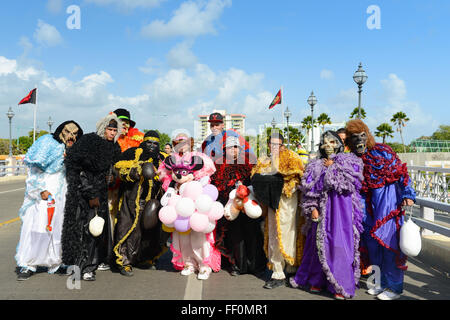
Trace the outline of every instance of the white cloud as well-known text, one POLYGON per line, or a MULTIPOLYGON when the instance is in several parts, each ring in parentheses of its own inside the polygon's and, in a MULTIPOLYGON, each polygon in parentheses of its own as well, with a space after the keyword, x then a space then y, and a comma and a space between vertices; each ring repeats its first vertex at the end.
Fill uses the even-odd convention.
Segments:
POLYGON ((46 6, 48 11, 54 14, 57 14, 61 12, 63 3, 62 2, 64 1, 60 0, 48 0, 46 6))
POLYGON ((141 34, 145 37, 156 39, 161 39, 180 36, 191 37, 208 34, 216 34, 216 30, 214 24, 216 20, 220 17, 224 9, 231 6, 231 0, 211 0, 207 2, 202 1, 202 2, 187 1, 181 4, 179 8, 174 11, 173 16, 167 23, 161 20, 156 20, 145 26, 141 30, 141 34))
POLYGON ((331 70, 323 69, 320 73, 320 78, 326 80, 330 80, 334 78, 334 74, 331 70))
POLYGON ((147 59, 144 66, 138 67, 138 70, 146 74, 155 74, 158 70, 161 65, 161 63, 157 60, 154 58, 151 57, 147 59))
POLYGON ((48 47, 56 46, 62 43, 64 41, 63 40, 59 32, 54 26, 50 25, 39 19, 37 28, 34 34, 34 38, 40 45, 48 47))
POLYGON ((193 66, 197 63, 197 58, 191 50, 193 43, 192 41, 183 41, 170 50, 166 57, 168 62, 169 66, 173 68, 189 68, 193 66))

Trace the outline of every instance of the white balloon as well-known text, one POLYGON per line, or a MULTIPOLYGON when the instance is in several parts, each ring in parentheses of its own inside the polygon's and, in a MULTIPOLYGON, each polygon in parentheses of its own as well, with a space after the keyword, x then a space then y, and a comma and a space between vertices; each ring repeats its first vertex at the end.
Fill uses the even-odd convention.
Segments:
POLYGON ((95 217, 90 220, 89 226, 89 230, 91 234, 95 237, 99 236, 102 233, 105 220, 97 215, 95 217))
POLYGON ((181 198, 177 203, 175 207, 178 214, 183 217, 189 217, 194 213, 195 209, 195 205, 193 200, 189 198, 181 198))
POLYGON ((196 198, 195 203, 198 212, 203 213, 208 213, 210 210, 214 201, 211 198, 211 197, 205 194, 202 194, 196 198))
POLYGON ((212 232, 215 228, 216 227, 216 223, 214 222, 209 221, 208 227, 202 232, 207 233, 208 233, 212 232))

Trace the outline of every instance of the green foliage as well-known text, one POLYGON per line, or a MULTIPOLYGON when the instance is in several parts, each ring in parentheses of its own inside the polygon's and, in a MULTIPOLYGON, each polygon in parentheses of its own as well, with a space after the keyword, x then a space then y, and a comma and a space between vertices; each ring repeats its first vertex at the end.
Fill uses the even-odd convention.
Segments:
POLYGON ((440 125, 438 130, 433 133, 431 137, 431 139, 436 140, 450 140, 450 125, 440 125))
POLYGON ((390 137, 393 138, 393 132, 394 132, 391 126, 387 123, 382 123, 377 127, 375 132, 375 136, 380 137, 382 137, 383 141, 384 144, 385 142, 386 137, 390 137))
POLYGON ((317 121, 318 124, 322 126, 322 131, 324 131, 324 129, 325 125, 330 124, 332 123, 330 117, 325 113, 321 113, 323 114, 320 114, 316 121, 317 121))
POLYGON ((400 143, 395 142, 389 143, 390 142, 386 143, 388 145, 397 153, 412 152, 410 146, 406 146, 400 143))
MULTIPOLYGON (((308 116, 304 118, 301 123, 302 123, 303 128, 307 129, 308 130, 312 128, 313 127, 312 118, 311 116, 308 116)), ((315 128, 317 124, 317 120, 314 120, 314 126, 315 128)))
MULTIPOLYGON (((358 114, 358 107, 357 107, 351 112, 350 116, 350 119, 356 119, 358 114)), ((361 107, 361 119, 365 119, 366 118, 366 114, 365 110, 361 107)))

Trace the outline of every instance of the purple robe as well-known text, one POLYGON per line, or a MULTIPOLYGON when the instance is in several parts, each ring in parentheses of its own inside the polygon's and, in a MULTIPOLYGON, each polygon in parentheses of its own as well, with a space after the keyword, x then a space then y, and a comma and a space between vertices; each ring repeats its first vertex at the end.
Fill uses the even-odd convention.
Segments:
POLYGON ((360 194, 363 165, 362 160, 353 154, 347 153, 341 153, 330 156, 334 162, 328 169, 323 163, 324 159, 317 159, 308 164, 300 187, 303 194, 302 203, 303 211, 307 219, 306 227, 303 231, 307 236, 302 262, 294 278, 295 282, 301 286, 312 286, 321 288, 326 287, 332 294, 340 294, 347 298, 354 296, 356 287, 359 281, 360 274, 359 255, 359 245, 360 233, 363 229, 362 224, 362 210, 360 194), (319 222, 311 222, 311 213, 315 207, 319 212, 319 222))

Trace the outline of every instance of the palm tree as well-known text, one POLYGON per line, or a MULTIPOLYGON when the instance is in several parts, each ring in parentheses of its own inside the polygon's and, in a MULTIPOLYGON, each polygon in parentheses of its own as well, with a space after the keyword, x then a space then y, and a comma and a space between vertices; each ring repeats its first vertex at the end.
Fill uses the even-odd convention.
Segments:
MULTIPOLYGON (((291 146, 296 146, 300 141, 303 136, 302 135, 298 128, 295 128, 291 126, 289 126, 289 139, 291 146)), ((287 130, 288 129, 284 128, 284 136, 287 136, 287 130)))
POLYGON ((406 152, 406 147, 405 147, 403 138, 402 133, 402 127, 404 127, 406 126, 406 122, 410 120, 409 119, 406 114, 400 111, 394 114, 390 121, 394 123, 397 127, 397 129, 395 130, 399 131, 403 147, 405 154, 406 152))
POLYGON ((326 126, 324 125, 331 124, 331 120, 329 116, 325 113, 321 113, 317 119, 317 123, 322 126, 322 132, 324 132, 324 128, 326 126))
POLYGON ((394 132, 391 126, 387 123, 382 123, 377 127, 375 132, 375 136, 380 137, 382 137, 384 145, 385 141, 386 136, 393 138, 393 132, 394 132))
MULTIPOLYGON (((350 117, 350 119, 353 119, 357 118, 358 112, 358 107, 357 107, 351 112, 350 117)), ((362 107, 361 110, 361 119, 367 118, 366 117, 366 113, 364 109, 362 107)))
MULTIPOLYGON (((313 126, 312 121, 312 117, 310 116, 305 117, 302 121, 302 125, 304 129, 305 128, 308 130, 312 128, 313 126)), ((317 120, 313 122, 315 123, 313 124, 315 124, 317 120)))

